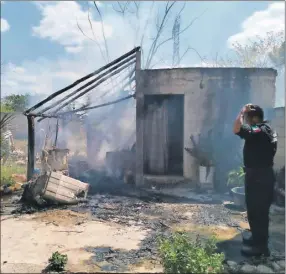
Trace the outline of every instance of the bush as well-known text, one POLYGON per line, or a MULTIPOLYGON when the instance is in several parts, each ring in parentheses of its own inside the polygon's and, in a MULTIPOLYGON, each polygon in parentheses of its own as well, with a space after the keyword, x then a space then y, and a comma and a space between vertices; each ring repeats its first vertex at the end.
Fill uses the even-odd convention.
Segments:
POLYGON ((208 240, 203 243, 198 236, 195 242, 191 240, 186 233, 177 232, 166 238, 159 238, 159 252, 165 273, 221 273, 223 269, 224 254, 220 253, 216 253, 216 241, 214 237, 208 240))
POLYGON ((64 270, 67 263, 68 259, 67 255, 62 254, 57 251, 53 253, 51 258, 49 258, 49 267, 48 267, 50 271, 53 271, 60 272, 64 270))

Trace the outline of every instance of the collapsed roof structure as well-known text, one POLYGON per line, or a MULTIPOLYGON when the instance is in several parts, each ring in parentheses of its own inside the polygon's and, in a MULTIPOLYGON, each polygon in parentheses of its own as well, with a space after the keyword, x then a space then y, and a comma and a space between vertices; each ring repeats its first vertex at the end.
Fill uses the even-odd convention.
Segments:
POLYGON ((129 73, 121 81, 127 81, 123 88, 135 81, 135 71, 141 67, 141 56, 140 47, 136 47, 120 57, 89 74, 79 79, 65 88, 57 91, 28 109, 24 113, 28 121, 28 156, 27 179, 31 179, 32 177, 35 165, 34 161, 35 155, 35 118, 38 118, 38 122, 48 118, 53 118, 66 120, 75 118, 80 113, 90 110, 118 103, 131 98, 134 98, 135 93, 129 95, 112 101, 92 106, 86 104, 80 107, 71 110, 65 111, 63 109, 90 92, 96 91, 101 84, 109 80, 116 75, 129 68, 129 73))

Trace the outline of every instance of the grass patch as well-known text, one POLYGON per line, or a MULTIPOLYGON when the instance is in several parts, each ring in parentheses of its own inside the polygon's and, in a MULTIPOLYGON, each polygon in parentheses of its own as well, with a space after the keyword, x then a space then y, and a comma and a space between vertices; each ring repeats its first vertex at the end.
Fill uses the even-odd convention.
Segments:
POLYGON ((164 237, 159 239, 159 252, 162 264, 164 269, 164 273, 221 273, 223 270, 224 253, 216 253, 216 241, 215 237, 210 237, 212 238, 203 241, 198 235, 195 240, 191 239, 187 233, 183 232, 175 232, 168 237, 164 237))
POLYGON ((3 185, 7 185, 5 184, 12 185, 16 182, 12 179, 12 174, 26 174, 26 167, 14 164, 10 165, 1 165, 1 169, 0 184, 3 185))

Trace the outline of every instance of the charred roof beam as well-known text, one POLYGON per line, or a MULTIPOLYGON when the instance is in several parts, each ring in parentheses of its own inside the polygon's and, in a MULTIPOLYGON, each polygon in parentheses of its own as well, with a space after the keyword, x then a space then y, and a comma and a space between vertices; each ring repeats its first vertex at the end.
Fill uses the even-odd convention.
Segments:
POLYGON ((35 110, 51 100, 67 91, 86 80, 105 70, 106 69, 111 67, 121 61, 140 50, 140 47, 137 47, 132 50, 118 58, 108 64, 89 74, 79 79, 72 84, 54 93, 38 103, 24 112, 24 115, 28 115, 31 112, 35 110))
MULTIPOLYGON (((98 86, 102 83, 109 79, 111 77, 119 73, 123 70, 130 66, 130 65, 135 64, 135 60, 132 60, 134 58, 132 58, 131 61, 126 64, 118 69, 110 73, 105 77, 99 77, 103 79, 101 79, 93 85, 86 89, 69 100, 65 102, 65 103, 58 107, 50 114, 48 115, 55 115, 58 111, 66 106, 77 99, 81 97, 91 90, 98 86)), ((38 120, 40 121, 39 122, 45 119, 46 118, 42 118, 38 120)), ((44 113, 37 113, 34 115, 42 114, 44 113)), ((71 95, 67 96, 70 97, 70 96, 71 95)), ((57 104, 58 106, 58 101, 57 104)))

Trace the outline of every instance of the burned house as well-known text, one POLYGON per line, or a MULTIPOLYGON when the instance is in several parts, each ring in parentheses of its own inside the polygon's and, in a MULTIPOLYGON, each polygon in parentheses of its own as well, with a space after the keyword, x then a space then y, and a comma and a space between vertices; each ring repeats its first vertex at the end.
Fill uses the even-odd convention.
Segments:
MULTIPOLYGON (((212 132, 211 138, 206 138, 215 170, 215 180, 217 187, 225 185, 227 172, 241 165, 241 155, 242 141, 232 134, 232 124, 238 112, 244 104, 250 102, 261 105, 266 111, 266 116, 274 109, 276 71, 272 69, 248 68, 184 68, 145 70, 141 69, 140 62, 141 51, 138 47, 90 74, 83 77, 67 87, 54 93, 25 112, 28 119, 29 133, 29 147, 28 178, 31 177, 34 167, 34 118, 38 118, 38 121, 51 118, 66 120, 70 115, 122 102, 131 98, 136 98, 136 117, 129 118, 136 118, 136 144, 133 150, 124 151, 124 157, 118 154, 107 154, 107 162, 116 169, 119 165, 121 169, 133 169, 136 179, 136 185, 141 186, 151 182, 161 182, 165 184, 183 182, 198 182, 198 160, 185 149, 191 146, 190 136, 205 136, 208 132, 212 132), (117 98, 111 102, 83 107, 69 111, 62 111, 65 106, 91 91, 96 90, 98 86, 124 70, 128 71, 125 86, 135 83, 135 90, 129 93, 122 89, 125 96, 117 98), (64 98, 54 99, 56 96, 67 94, 64 98), (128 167, 124 166, 124 162, 128 162, 128 167), (118 166, 114 161, 120 162, 118 166)), ((88 158, 92 158, 99 149, 97 139, 90 125, 94 122, 90 120, 87 127, 87 144, 88 158)), ((133 140, 130 146, 134 146, 133 140)))
POLYGON ((217 187, 225 185, 227 172, 241 164, 239 157, 242 141, 231 133, 233 121, 244 104, 251 102, 262 106, 268 113, 274 109, 276 71, 272 69, 246 68, 177 68, 173 69, 138 70, 136 76, 136 98, 137 102, 136 125, 136 183, 141 186, 151 181, 164 183, 177 182, 198 182, 198 161, 184 149, 191 145, 190 135, 196 136, 203 135, 211 129, 213 133, 210 143, 215 169, 215 180, 217 187))

